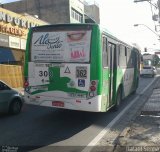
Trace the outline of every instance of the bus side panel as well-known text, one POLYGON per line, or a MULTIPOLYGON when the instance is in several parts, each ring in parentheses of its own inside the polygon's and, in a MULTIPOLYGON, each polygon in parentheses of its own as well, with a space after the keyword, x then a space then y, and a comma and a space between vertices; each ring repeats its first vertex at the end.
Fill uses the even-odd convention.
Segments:
POLYGON ((102 93, 102 101, 101 108, 102 106, 102 111, 108 111, 106 110, 110 107, 109 102, 109 69, 108 68, 104 68, 103 71, 103 78, 102 76, 103 81, 103 85, 102 90, 103 88, 102 93))
POLYGON ((122 99, 123 99, 129 95, 132 91, 132 87, 134 82, 134 68, 118 68, 117 71, 117 79, 116 92, 118 92, 118 90, 121 86, 122 92, 122 99))
MULTIPOLYGON (((115 99, 117 94, 117 93, 120 86, 121 85, 122 92, 122 96, 124 91, 123 84, 123 69, 119 67, 117 67, 117 73, 116 82, 116 86, 115 95, 114 93, 115 99)), ((114 105, 116 101, 114 99, 114 105)))
POLYGON ((132 87, 134 80, 134 68, 128 68, 125 70, 123 70, 123 74, 124 76, 123 81, 124 93, 124 97, 127 97, 132 91, 132 87))
MULTIPOLYGON (((116 81, 117 85, 116 88, 117 92, 121 84, 122 94, 122 99, 123 99, 129 95, 134 91, 136 90, 138 86, 139 74, 139 55, 138 55, 139 53, 134 50, 131 50, 131 54, 130 59, 127 60, 129 61, 133 61, 129 63, 132 63, 132 66, 131 64, 129 68, 128 66, 128 62, 126 66, 127 67, 122 67, 118 66, 117 71, 117 83, 116 81)), ((116 94, 115 95, 116 97, 116 94)))

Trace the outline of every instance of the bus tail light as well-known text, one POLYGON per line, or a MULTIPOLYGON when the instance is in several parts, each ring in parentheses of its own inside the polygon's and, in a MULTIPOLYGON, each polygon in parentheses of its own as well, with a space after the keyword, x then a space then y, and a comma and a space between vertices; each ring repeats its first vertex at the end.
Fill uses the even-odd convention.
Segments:
POLYGON ((28 78, 26 76, 24 79, 24 88, 28 87, 29 85, 28 78))
POLYGON ((95 91, 96 89, 96 87, 95 86, 91 86, 90 89, 91 91, 95 91))
POLYGON ((27 81, 25 81, 24 86, 24 87, 28 87, 29 86, 29 82, 27 81))
POLYGON ((92 91, 96 91, 96 88, 97 82, 94 80, 91 81, 90 90, 92 91))

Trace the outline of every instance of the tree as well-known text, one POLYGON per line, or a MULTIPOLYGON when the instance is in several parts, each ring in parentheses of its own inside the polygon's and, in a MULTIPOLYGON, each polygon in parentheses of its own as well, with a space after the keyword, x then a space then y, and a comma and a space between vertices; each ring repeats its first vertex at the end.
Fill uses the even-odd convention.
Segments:
POLYGON ((155 54, 153 57, 153 63, 152 61, 153 66, 157 66, 158 65, 160 60, 158 55, 155 54))

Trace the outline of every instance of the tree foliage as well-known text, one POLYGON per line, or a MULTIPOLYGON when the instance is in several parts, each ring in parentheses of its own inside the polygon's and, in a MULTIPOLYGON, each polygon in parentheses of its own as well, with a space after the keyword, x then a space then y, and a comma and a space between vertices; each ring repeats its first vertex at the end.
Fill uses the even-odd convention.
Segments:
POLYGON ((153 66, 157 66, 158 65, 160 60, 158 55, 155 54, 153 57, 153 64, 152 62, 153 66))

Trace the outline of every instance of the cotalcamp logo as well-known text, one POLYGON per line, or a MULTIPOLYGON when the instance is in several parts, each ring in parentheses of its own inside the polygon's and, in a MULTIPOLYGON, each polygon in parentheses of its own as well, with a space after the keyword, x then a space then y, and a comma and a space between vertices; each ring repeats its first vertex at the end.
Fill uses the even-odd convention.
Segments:
POLYGON ((45 33, 47 34, 43 34, 39 37, 38 38, 34 43, 35 46, 46 46, 48 50, 49 49, 59 49, 64 45, 62 44, 63 42, 64 41, 60 40, 60 36, 52 36, 52 37, 48 34, 50 33, 45 33))

